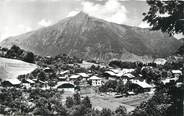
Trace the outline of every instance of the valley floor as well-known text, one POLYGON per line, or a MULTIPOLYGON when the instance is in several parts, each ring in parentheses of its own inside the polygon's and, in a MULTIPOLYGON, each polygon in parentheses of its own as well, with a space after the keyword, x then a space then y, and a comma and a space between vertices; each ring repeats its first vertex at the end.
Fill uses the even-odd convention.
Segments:
MULTIPOLYGON (((82 99, 83 98, 87 96, 90 98, 92 105, 94 109, 102 110, 104 108, 111 109, 109 110, 115 111, 120 105, 125 107, 127 110, 127 112, 131 112, 132 111, 144 101, 146 101, 151 98, 153 94, 144 93, 136 95, 129 96, 127 97, 123 96, 119 97, 115 97, 115 95, 106 94, 102 93, 104 94, 95 93, 93 90, 90 94, 81 94, 82 99)), ((72 93, 64 92, 63 97, 63 101, 67 100, 65 99, 66 97, 74 95, 72 93)))

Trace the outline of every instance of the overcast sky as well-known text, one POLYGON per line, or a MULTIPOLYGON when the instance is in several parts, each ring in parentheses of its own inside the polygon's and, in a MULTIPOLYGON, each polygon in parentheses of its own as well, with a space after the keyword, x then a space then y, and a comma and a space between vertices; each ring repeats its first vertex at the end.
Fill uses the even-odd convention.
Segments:
POLYGON ((148 25, 147 24, 142 22, 142 17, 143 19, 142 13, 147 11, 148 7, 145 1, 135 0, 0 0, 0 41, 10 36, 14 36, 17 35, 33 30, 43 27, 51 25, 66 17, 74 15, 80 11, 83 11, 87 13, 92 16, 104 19, 105 20, 116 23, 142 27, 148 27, 148 25))

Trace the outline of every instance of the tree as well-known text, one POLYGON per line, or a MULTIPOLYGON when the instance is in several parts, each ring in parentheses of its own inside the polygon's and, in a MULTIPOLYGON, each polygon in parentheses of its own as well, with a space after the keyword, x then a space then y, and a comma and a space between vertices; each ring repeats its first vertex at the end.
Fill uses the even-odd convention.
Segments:
POLYGON ((132 116, 149 116, 149 115, 146 111, 138 109, 135 109, 133 112, 132 116))
POLYGON ((81 94, 77 93, 73 95, 74 97, 74 103, 75 105, 79 105, 81 102, 80 95, 81 94))
POLYGON ((112 116, 112 111, 109 109, 103 108, 101 112, 101 116, 112 116))
POLYGON ((27 52, 23 58, 23 59, 25 62, 34 63, 34 54, 31 52, 27 52))
POLYGON ((73 112, 72 110, 70 115, 73 116, 86 116, 89 112, 90 114, 90 112, 89 108, 86 107, 82 104, 78 105, 73 109, 73 112))
POLYGON ((122 116, 126 116, 127 115, 127 111, 125 107, 124 106, 120 106, 116 109, 115 113, 122 116))
POLYGON ((124 81, 119 81, 117 85, 116 90, 117 92, 122 94, 125 93, 126 93, 125 86, 123 82, 124 81))
POLYGON ((71 97, 67 97, 66 100, 66 106, 67 108, 71 108, 74 104, 73 98, 71 97))
POLYGON ((47 79, 46 80, 46 75, 44 71, 40 71, 40 73, 38 75, 38 79, 40 79, 42 81, 46 81, 47 79))
POLYGON ((166 0, 147 0, 147 2, 150 7, 149 11, 147 13, 143 13, 144 17, 143 21, 147 21, 150 25, 151 27, 152 25, 152 30, 161 30, 162 32, 166 32, 172 35, 176 33, 180 33, 184 34, 184 1, 180 0, 164 1, 166 0))
POLYGON ((10 58, 14 58, 18 57, 22 54, 23 50, 21 50, 18 46, 14 45, 7 51, 6 57, 10 58))
POLYGON ((88 96, 87 96, 82 100, 82 104, 86 107, 89 108, 93 107, 92 106, 91 102, 88 96))

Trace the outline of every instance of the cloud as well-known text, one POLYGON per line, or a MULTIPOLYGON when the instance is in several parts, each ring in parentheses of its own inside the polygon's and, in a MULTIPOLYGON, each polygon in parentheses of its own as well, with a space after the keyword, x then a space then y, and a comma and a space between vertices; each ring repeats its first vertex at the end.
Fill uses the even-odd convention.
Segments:
POLYGON ((127 14, 126 16, 127 11, 126 7, 119 2, 119 0, 109 0, 105 2, 105 4, 101 5, 103 4, 97 4, 87 1, 83 1, 82 4, 83 7, 82 10, 92 16, 106 20, 110 22, 112 22, 120 24, 125 23, 123 22, 127 21, 127 14))
POLYGON ((75 10, 77 11, 72 11, 68 13, 67 17, 69 17, 74 16, 80 12, 81 11, 75 10))
POLYGON ((28 32, 32 30, 33 29, 28 26, 22 25, 24 24, 20 24, 14 27, 7 26, 3 29, 0 37, 0 41, 1 41, 11 36, 15 36, 28 32))
POLYGON ((51 25, 52 23, 52 22, 48 20, 42 19, 39 23, 38 21, 38 25, 42 27, 46 27, 51 25))
POLYGON ((138 26, 138 27, 143 28, 150 28, 151 27, 147 22, 143 22, 143 20, 138 26))
MULTIPOLYGON (((127 10, 125 6, 123 5, 122 4, 119 0, 107 0, 104 4, 94 3, 89 1, 81 0, 82 10, 84 12, 90 15, 91 16, 92 16, 103 19, 107 21, 116 23, 121 24, 125 23, 127 20, 127 10)), ((72 11, 66 16, 73 16, 79 12, 78 10, 74 10, 76 11, 72 11)))

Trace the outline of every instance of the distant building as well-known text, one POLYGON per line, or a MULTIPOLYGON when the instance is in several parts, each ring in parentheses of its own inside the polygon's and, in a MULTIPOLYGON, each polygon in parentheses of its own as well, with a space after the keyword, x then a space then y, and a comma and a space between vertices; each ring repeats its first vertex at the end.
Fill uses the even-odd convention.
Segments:
POLYGON ((59 76, 58 79, 60 81, 66 81, 67 80, 67 76, 66 75, 64 76, 59 76))
POLYGON ((43 69, 46 73, 50 73, 54 71, 49 67, 47 67, 43 69))
POLYGON ((36 82, 32 80, 28 78, 29 79, 23 79, 22 81, 23 83, 27 83, 34 84, 36 82))
POLYGON ((61 71, 57 72, 57 76, 59 81, 66 81, 68 78, 68 76, 70 72, 69 70, 63 70, 65 71, 61 71))
POLYGON ((88 79, 92 81, 92 86, 101 86, 102 84, 102 79, 96 76, 93 76, 88 79))
POLYGON ((154 64, 155 63, 158 65, 163 65, 168 61, 166 59, 162 58, 158 58, 154 60, 154 64))
POLYGON ((173 77, 175 78, 167 78, 163 80, 162 79, 163 84, 166 84, 172 82, 170 81, 174 81, 174 82, 178 80, 178 77, 173 77))
POLYGON ((78 73, 76 74, 80 75, 81 79, 83 80, 87 80, 89 78, 89 74, 85 73, 78 73))
POLYGON ((103 75, 106 79, 111 80, 115 80, 119 78, 115 75, 117 74, 112 71, 105 71, 103 75))
POLYGON ((171 71, 173 75, 173 76, 178 78, 180 78, 178 77, 182 75, 182 71, 180 70, 173 70, 171 71))
POLYGON ((87 69, 91 67, 92 66, 96 66, 94 67, 100 66, 98 64, 90 62, 84 61, 81 62, 83 63, 77 64, 81 67, 87 69))
POLYGON ((28 89, 29 87, 30 89, 32 85, 33 86, 35 83, 36 82, 32 80, 28 78, 29 79, 23 79, 22 81, 22 85, 28 89))
POLYGON ((128 79, 136 78, 135 77, 135 76, 130 73, 127 73, 122 76, 129 78, 128 79))
POLYGON ((75 85, 73 83, 69 82, 65 82, 67 81, 63 82, 58 82, 54 88, 58 90, 58 91, 62 91, 63 90, 65 92, 70 92, 74 93, 75 91, 75 85))
POLYGON ((77 81, 78 80, 79 82, 80 78, 80 75, 74 74, 70 76, 69 79, 71 81, 77 81))
POLYGON ((20 82, 17 78, 10 78, 8 79, 2 80, 2 81, 1 85, 7 87, 15 86, 19 86, 21 84, 21 80, 20 82))
POLYGON ((70 71, 68 70, 64 70, 66 71, 60 71, 58 75, 61 76, 63 76, 70 73, 70 71))
POLYGON ((124 70, 118 69, 110 69, 112 70, 105 71, 103 75, 108 79, 111 80, 115 80, 120 78, 121 77, 129 78, 130 79, 136 77, 130 73, 135 70, 133 69, 122 69, 124 70))
POLYGON ((149 84, 144 80, 145 81, 134 80, 130 80, 132 83, 132 88, 135 90, 137 90, 141 92, 148 92, 152 89, 150 88, 153 88, 153 86, 149 84))

